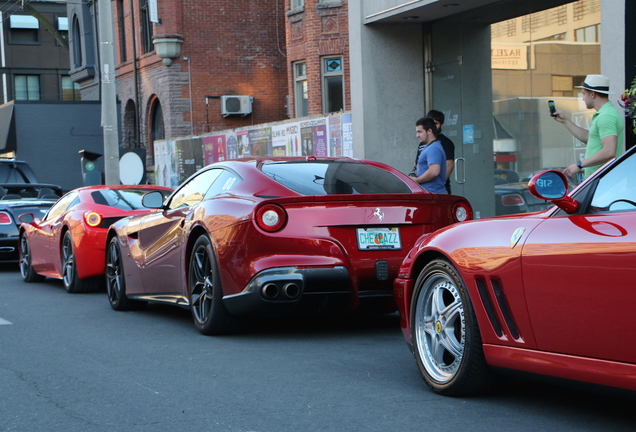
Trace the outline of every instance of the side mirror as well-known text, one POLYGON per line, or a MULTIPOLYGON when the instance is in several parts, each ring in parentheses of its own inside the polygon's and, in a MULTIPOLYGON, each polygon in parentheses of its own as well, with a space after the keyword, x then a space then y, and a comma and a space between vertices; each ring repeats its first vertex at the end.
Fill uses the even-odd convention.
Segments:
POLYGON ((32 223, 35 221, 35 217, 33 213, 25 213, 18 216, 18 220, 22 223, 32 223))
POLYGON ((548 201, 554 204, 569 214, 575 213, 578 208, 579 203, 571 197, 567 195, 568 187, 568 182, 566 177, 562 172, 555 170, 549 170, 540 173, 532 177, 528 184, 528 191, 534 196, 540 199, 548 201))
POLYGON ((153 191, 147 193, 143 195, 142 200, 142 205, 147 208, 154 209, 159 209, 163 208, 163 201, 164 199, 162 193, 158 191, 153 191))

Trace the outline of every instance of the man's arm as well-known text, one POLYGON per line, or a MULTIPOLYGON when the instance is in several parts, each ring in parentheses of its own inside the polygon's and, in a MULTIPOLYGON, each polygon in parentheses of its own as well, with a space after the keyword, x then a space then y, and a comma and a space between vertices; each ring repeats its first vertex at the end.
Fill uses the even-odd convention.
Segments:
POLYGON ((447 159, 446 162, 446 180, 448 180, 449 179, 451 174, 454 169, 455 163, 453 159, 447 159))
POLYGON ((561 110, 556 110, 554 120, 558 122, 563 124, 573 136, 583 143, 587 144, 588 139, 589 135, 589 131, 576 125, 572 121, 568 119, 563 116, 561 110))
POLYGON ((415 181, 420 184, 426 183, 432 180, 437 176, 438 176, 441 170, 441 166, 438 164, 431 164, 425 172, 421 175, 417 177, 412 176, 411 178, 415 181))
MULTIPOLYGON (((602 146, 603 146, 601 150, 588 158, 581 161, 581 165, 583 168, 591 166, 601 165, 616 157, 617 141, 617 135, 610 135, 601 139, 602 146)), ((572 177, 576 173, 583 172, 577 166, 576 164, 572 164, 563 171, 567 176, 572 177)))

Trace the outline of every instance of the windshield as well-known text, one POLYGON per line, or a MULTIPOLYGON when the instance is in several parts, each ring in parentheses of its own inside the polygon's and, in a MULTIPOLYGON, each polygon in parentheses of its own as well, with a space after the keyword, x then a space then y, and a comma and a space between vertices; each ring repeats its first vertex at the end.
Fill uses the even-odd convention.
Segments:
POLYGON ((383 169, 360 162, 334 161, 297 161, 292 162, 275 162, 263 164, 262 172, 286 187, 304 195, 370 194, 399 193, 412 193, 411 189, 395 175, 383 169))
MULTIPOLYGON (((91 196, 95 203, 105 205, 123 210, 134 210, 147 209, 142 205, 141 200, 143 195, 154 190, 155 189, 139 189, 131 188, 129 189, 107 189, 92 191, 91 196)), ((158 189, 164 196, 164 198, 169 195, 171 191, 168 190, 158 189)))

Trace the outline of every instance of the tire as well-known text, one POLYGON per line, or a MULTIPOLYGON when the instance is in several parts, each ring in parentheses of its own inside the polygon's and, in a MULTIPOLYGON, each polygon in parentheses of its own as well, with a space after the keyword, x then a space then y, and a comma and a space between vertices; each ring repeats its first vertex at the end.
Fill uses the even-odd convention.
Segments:
POLYGON ((437 259, 428 264, 419 275, 413 295, 411 333, 414 355, 421 375, 428 386, 436 393, 447 396, 465 396, 485 390, 491 382, 491 372, 485 360, 479 328, 470 299, 464 284, 454 267, 447 260, 437 259))
POLYGON ((122 311, 136 309, 145 306, 146 302, 131 300, 126 296, 126 288, 125 277, 122 259, 121 250, 116 237, 112 238, 107 247, 105 272, 106 276, 106 289, 109 302, 112 308, 117 311, 122 311))
POLYGON ((66 231, 63 238, 61 254, 62 270, 62 277, 65 289, 70 293, 84 293, 98 290, 99 285, 99 280, 95 278, 80 279, 77 274, 77 269, 73 245, 72 236, 70 231, 66 231))
POLYGON ((23 232, 20 236, 19 247, 19 266, 21 275, 23 280, 28 283, 34 282, 38 282, 43 281, 45 277, 36 273, 33 269, 31 262, 31 254, 29 242, 26 233, 23 232))
POLYGON ((211 242, 207 235, 202 235, 195 242, 190 257, 188 275, 188 283, 192 316, 197 329, 204 335, 219 335, 239 332, 243 330, 244 319, 230 314, 223 303, 223 294, 218 270, 211 242))

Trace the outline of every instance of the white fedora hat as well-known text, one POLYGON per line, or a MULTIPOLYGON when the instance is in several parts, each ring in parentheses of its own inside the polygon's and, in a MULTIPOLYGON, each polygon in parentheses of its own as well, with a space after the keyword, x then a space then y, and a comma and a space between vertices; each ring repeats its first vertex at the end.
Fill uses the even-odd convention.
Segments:
POLYGON ((583 86, 575 86, 575 88, 580 88, 589 90, 598 93, 606 94, 610 94, 609 87, 609 78, 603 75, 587 75, 584 82, 583 86))

